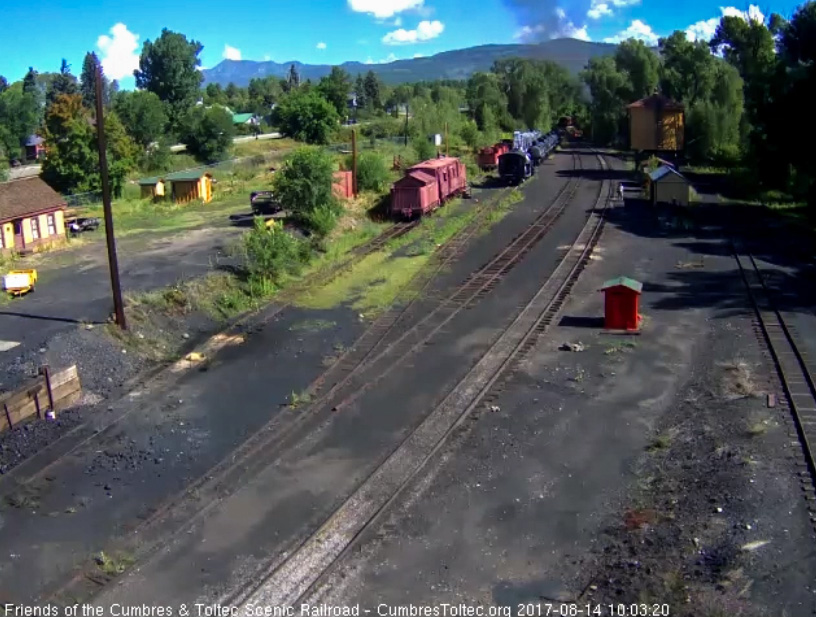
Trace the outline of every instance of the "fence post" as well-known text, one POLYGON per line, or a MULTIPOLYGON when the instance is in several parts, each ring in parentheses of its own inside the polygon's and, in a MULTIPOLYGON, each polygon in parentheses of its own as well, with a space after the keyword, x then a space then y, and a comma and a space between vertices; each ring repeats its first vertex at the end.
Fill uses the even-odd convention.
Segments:
POLYGON ((44 377, 48 398, 50 410, 56 415, 56 411, 54 403, 52 387, 51 386, 50 369, 48 363, 42 366, 41 370, 44 377))
POLYGON ((356 129, 352 129, 352 174, 353 172, 352 181, 352 191, 355 198, 358 192, 357 177, 357 150, 356 129))

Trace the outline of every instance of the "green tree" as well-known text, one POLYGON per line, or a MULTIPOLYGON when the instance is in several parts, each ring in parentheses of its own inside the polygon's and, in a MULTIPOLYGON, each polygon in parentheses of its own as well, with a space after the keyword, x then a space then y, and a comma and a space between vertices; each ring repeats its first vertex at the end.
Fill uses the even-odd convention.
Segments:
POLYGON ((428 160, 435 157, 437 153, 435 147, 429 140, 427 136, 418 136, 413 139, 412 144, 418 160, 423 161, 428 160))
POLYGON ((345 117, 348 107, 348 96, 351 89, 351 79, 348 73, 338 66, 334 66, 329 75, 321 79, 317 87, 320 94, 328 101, 332 104, 340 117, 345 117))
POLYGON ((358 74, 356 78, 354 87, 357 101, 357 106, 359 109, 363 109, 367 107, 367 100, 365 92, 365 82, 364 78, 362 74, 358 74))
POLYGON ((41 174, 44 180, 56 190, 65 193, 84 192, 93 190, 97 184, 98 176, 98 156, 95 147, 95 132, 91 122, 90 112, 82 105, 82 97, 76 93, 71 95, 58 95, 49 106, 45 116, 44 137, 49 146, 41 174))
POLYGON ((154 42, 147 40, 144 45, 139 59, 139 69, 134 71, 137 87, 154 93, 164 102, 168 104, 168 112, 171 128, 175 130, 188 110, 196 101, 203 77, 198 68, 201 63, 199 56, 204 47, 197 41, 190 41, 182 34, 164 28, 159 38, 154 42))
POLYGON ((239 113, 243 113, 247 111, 249 107, 249 99, 247 89, 238 87, 234 83, 230 82, 224 91, 227 106, 234 112, 239 113))
MULTIPOLYGON (((372 191, 379 192, 383 191, 388 184, 390 179, 390 173, 385 160, 381 154, 373 151, 365 151, 360 154, 357 164, 357 186, 359 191, 372 191)), ((347 168, 351 167, 350 159, 347 163, 347 168)))
POLYGON ((659 76, 660 60, 658 56, 640 40, 629 39, 620 43, 615 53, 615 62, 618 69, 628 74, 630 87, 620 94, 629 102, 649 96, 657 90, 659 76))
POLYGON ((72 95, 77 93, 79 89, 77 78, 71 73, 70 66, 64 58, 61 63, 60 72, 55 75, 48 88, 46 94, 46 105, 52 104, 57 97, 61 95, 72 95))
POLYGON ((692 106, 697 102, 708 98, 714 85, 715 67, 715 58, 711 55, 708 44, 703 41, 690 42, 683 31, 675 31, 669 37, 659 40, 659 47, 663 61, 661 73, 661 91, 668 97, 692 106))
POLYGON ((374 72, 369 70, 366 75, 363 83, 364 89, 366 107, 374 110, 378 110, 382 109, 382 102, 380 94, 381 88, 379 80, 374 72))
POLYGON ((500 125, 509 127, 512 123, 509 118, 507 110, 507 98, 497 74, 480 72, 474 74, 468 82, 466 93, 466 101, 473 117, 481 131, 495 131, 500 125))
MULTIPOLYGON (((96 101, 95 84, 97 67, 101 65, 98 56, 93 52, 88 52, 85 56, 80 77, 80 93, 82 94, 83 104, 90 109, 95 109, 96 101)), ((119 89, 117 80, 110 81, 103 73, 102 78, 103 106, 107 107, 111 105, 119 89)))
POLYGON ((326 144, 338 125, 339 118, 335 109, 331 104, 315 92, 303 92, 295 91, 282 98, 273 113, 273 122, 284 135, 311 144, 326 144))
POLYGON ((23 82, 16 82, 0 94, 0 148, 4 150, 6 156, 13 158, 20 155, 23 140, 33 133, 39 124, 40 112, 37 98, 35 93, 25 91, 23 82))
POLYGON ((263 117, 270 116, 273 105, 280 99, 283 92, 279 80, 273 77, 251 79, 248 88, 249 103, 251 112, 263 117))
POLYGON ((164 134, 168 119, 165 106, 155 93, 142 90, 123 92, 117 97, 114 108, 127 132, 142 149, 157 141, 164 134))
POLYGON ((219 83, 208 83, 204 91, 203 99, 204 105, 220 105, 227 106, 228 102, 227 96, 219 83))
POLYGON ((596 142, 604 144, 612 142, 621 135, 625 119, 624 108, 625 101, 620 96, 629 87, 626 74, 619 70, 614 57, 608 56, 591 58, 582 76, 590 91, 591 99, 590 111, 592 134, 593 138, 596 142))
POLYGON ((221 107, 212 107, 208 109, 203 106, 193 106, 182 123, 181 132, 181 140, 187 147, 188 151, 199 159, 208 163, 222 160, 230 147, 235 131, 231 115, 221 107))
POLYGON ((302 147, 289 156, 274 177, 274 190, 276 197, 284 208, 303 220, 320 208, 331 206, 335 201, 332 190, 334 163, 330 155, 316 148, 302 147))
POLYGON ((296 90, 300 85, 300 76, 294 64, 293 63, 290 67, 287 77, 288 91, 296 90))
POLYGON ((31 66, 23 79, 23 89, 24 93, 28 94, 37 95, 39 90, 38 87, 38 73, 31 66))

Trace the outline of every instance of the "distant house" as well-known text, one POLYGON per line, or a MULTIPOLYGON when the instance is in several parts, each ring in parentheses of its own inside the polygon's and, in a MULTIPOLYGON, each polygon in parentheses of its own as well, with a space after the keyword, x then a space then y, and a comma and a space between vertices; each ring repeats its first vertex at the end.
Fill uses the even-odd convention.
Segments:
POLYGON ((63 243, 66 237, 65 233, 64 214, 66 206, 65 199, 38 177, 37 176, 0 184, 0 249, 4 252, 32 252, 45 247, 63 243))
POLYGON ((232 115, 233 124, 238 125, 249 125, 247 126, 257 125, 259 121, 256 115, 252 113, 238 113, 232 115))
POLYGON ((688 206, 690 198, 690 183, 684 176, 671 167, 667 166, 662 166, 648 174, 648 179, 650 198, 653 205, 664 204, 682 205, 688 206))
POLYGON ((157 201, 165 198, 166 194, 165 181, 162 177, 149 177, 138 180, 141 190, 141 198, 146 199, 151 198, 157 201))
POLYGON ((25 158, 30 161, 39 159, 45 155, 44 139, 36 135, 31 135, 26 140, 24 144, 25 150, 25 158))
POLYGON ((165 176, 164 180, 171 183, 171 197, 175 203, 187 203, 193 200, 200 200, 208 204, 212 199, 212 175, 208 172, 201 170, 192 170, 188 171, 176 172, 165 176))
POLYGON ((347 97, 348 109, 352 110, 358 108, 357 96, 356 92, 351 92, 347 97))

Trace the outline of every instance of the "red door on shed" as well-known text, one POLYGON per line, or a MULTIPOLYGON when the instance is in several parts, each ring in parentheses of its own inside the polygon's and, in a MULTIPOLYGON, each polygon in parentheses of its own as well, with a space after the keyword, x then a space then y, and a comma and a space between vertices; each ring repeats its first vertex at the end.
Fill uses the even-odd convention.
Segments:
POLYGON ((635 331, 639 329, 641 318, 639 314, 639 298, 642 291, 642 283, 626 277, 619 277, 606 282, 601 289, 605 295, 605 328, 612 330, 622 330, 635 331))

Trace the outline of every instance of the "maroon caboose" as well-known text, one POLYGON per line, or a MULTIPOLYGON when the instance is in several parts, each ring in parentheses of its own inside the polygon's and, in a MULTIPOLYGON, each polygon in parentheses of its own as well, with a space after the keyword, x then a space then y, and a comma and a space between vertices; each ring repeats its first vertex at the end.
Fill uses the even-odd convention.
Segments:
POLYGON ((392 185, 391 214, 411 218, 425 214, 440 206, 445 201, 466 191, 467 183, 465 166, 456 158, 443 157, 422 162, 406 170, 406 175, 392 185))
POLYGON ((509 151, 509 147, 505 142, 500 142, 492 146, 481 149, 477 156, 477 163, 480 168, 485 171, 489 170, 496 169, 498 165, 498 160, 501 155, 509 151))

